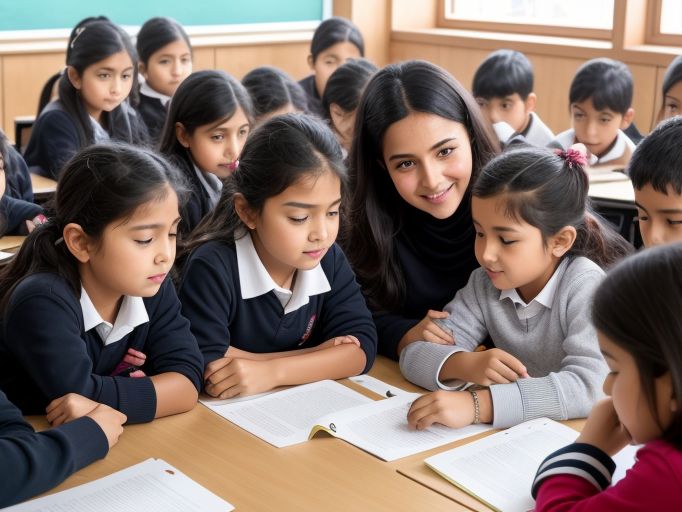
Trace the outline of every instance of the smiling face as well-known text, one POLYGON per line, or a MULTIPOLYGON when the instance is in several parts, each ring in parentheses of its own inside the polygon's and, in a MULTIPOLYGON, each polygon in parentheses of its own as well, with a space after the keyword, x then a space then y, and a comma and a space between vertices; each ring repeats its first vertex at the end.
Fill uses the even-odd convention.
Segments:
POLYGON ((175 259, 177 227, 180 220, 177 194, 166 184, 165 196, 160 199, 154 199, 138 207, 129 218, 112 222, 107 225, 99 240, 87 240, 87 250, 79 256, 79 270, 83 285, 99 311, 114 303, 123 295, 149 297, 156 294, 171 268, 175 259))
POLYGON ((339 177, 331 171, 325 170, 319 175, 309 174, 290 186, 281 193, 266 200, 261 212, 249 211, 248 206, 242 203, 242 207, 237 207, 241 218, 251 231, 254 246, 263 264, 274 281, 284 287, 289 287, 293 274, 297 269, 308 270, 317 266, 337 237, 339 226, 339 210, 341 199, 341 186, 339 177))
POLYGON ((433 114, 414 112, 399 121, 394 123, 386 130, 383 140, 383 157, 385 167, 399 195, 409 204, 439 219, 449 218, 459 207, 469 184, 472 172, 472 153, 470 140, 466 128, 460 123, 433 114))
POLYGON ((639 369, 633 356, 602 333, 598 331, 598 336, 600 348, 610 370, 603 384, 604 392, 612 398, 614 407, 621 423, 632 439, 634 444, 643 444, 659 438, 672 422, 672 413, 677 407, 676 402, 673 397, 673 389, 671 377, 669 371, 655 379, 653 385, 655 394, 653 408, 648 402, 642 386, 639 369))
POLYGON ((149 58, 145 67, 144 63, 139 63, 140 71, 151 88, 156 91, 167 96, 172 96, 177 88, 184 79, 192 73, 192 57, 191 52, 186 42, 181 38, 164 46, 152 54, 149 58))
POLYGON ((601 158, 611 147, 618 135, 618 130, 627 128, 633 119, 634 111, 630 108, 625 115, 607 109, 597 110, 593 105, 591 97, 581 102, 572 103, 570 107, 576 141, 584 144, 590 153, 601 158))
POLYGON ((249 122, 243 110, 239 106, 229 119, 203 125, 196 128, 190 135, 181 123, 176 123, 176 135, 180 143, 190 151, 193 161, 201 171, 212 173, 221 178, 226 178, 236 170, 240 153, 246 141, 250 128, 249 122))
POLYGON ((506 214, 507 202, 504 196, 498 195, 486 198, 472 197, 472 216, 476 232, 475 253, 478 262, 486 271, 494 286, 499 290, 516 289, 523 300, 528 303, 537 296, 547 283, 556 269, 561 257, 568 249, 556 245, 561 241, 558 235, 544 241, 540 229, 520 219, 515 219, 506 214))
POLYGON ((73 86, 80 91, 80 95, 87 111, 96 121, 100 120, 102 112, 110 112, 120 105, 129 95, 133 84, 133 64, 129 54, 125 51, 121 51, 85 68, 80 77, 74 67, 68 67, 68 76, 73 86))

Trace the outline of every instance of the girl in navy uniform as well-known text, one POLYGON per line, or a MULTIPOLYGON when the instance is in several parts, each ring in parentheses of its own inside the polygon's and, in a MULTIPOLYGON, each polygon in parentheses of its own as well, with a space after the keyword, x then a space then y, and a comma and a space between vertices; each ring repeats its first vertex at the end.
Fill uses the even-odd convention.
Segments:
POLYGON ((350 59, 356 59, 364 56, 364 40, 358 28, 349 20, 339 17, 332 17, 322 22, 315 31, 312 41, 308 61, 312 74, 299 82, 308 96, 308 110, 323 119, 327 117, 322 104, 322 98, 327 81, 335 70, 350 59))
POLYGON ((140 94, 138 110, 147 126, 151 141, 159 141, 167 115, 168 103, 180 84, 192 71, 192 48, 188 37, 181 25, 174 20, 164 17, 155 17, 146 21, 137 35, 136 46, 139 57, 139 71, 144 79, 140 86, 140 94))
POLYGON ((335 243, 339 225, 339 213, 346 176, 340 148, 332 132, 323 122, 305 115, 287 114, 271 119, 254 131, 245 145, 239 169, 226 181, 218 208, 196 228, 185 250, 190 251, 179 293, 184 315, 188 317, 204 357, 205 369, 205 390, 210 395, 223 398, 258 393, 283 385, 300 384, 325 379, 338 379, 365 372, 371 367, 376 353, 376 331, 358 285, 342 251, 335 243))
POLYGON ((191 194, 182 213, 183 222, 180 229, 185 233, 190 232, 217 204, 223 184, 222 180, 234 172, 239 162, 239 156, 249 133, 253 117, 250 97, 242 85, 223 71, 208 70, 192 73, 178 88, 171 102, 168 119, 161 138, 160 151, 174 162, 181 170, 190 186, 191 194))
POLYGON ((69 43, 66 71, 59 80, 59 99, 47 105, 35 122, 24 157, 32 172, 56 179, 64 163, 80 149, 94 143, 113 139, 131 143, 145 143, 148 138, 147 130, 139 116, 127 100, 136 81, 136 54, 127 32, 108 21, 96 19, 78 27, 69 43))
POLYGON ((87 413, 98 401, 126 414, 129 423, 150 421, 156 417, 187 411, 196 403, 202 372, 201 356, 186 319, 180 315, 180 305, 171 280, 165 278, 174 262, 176 235, 179 218, 177 176, 165 160, 146 150, 111 143, 83 149, 64 167, 55 198, 55 217, 32 232, 13 261, 0 272, 0 386, 10 400, 26 414, 48 413, 48 420, 56 425, 87 413), (54 401, 68 393, 77 393, 91 400, 84 407, 73 401, 54 401))

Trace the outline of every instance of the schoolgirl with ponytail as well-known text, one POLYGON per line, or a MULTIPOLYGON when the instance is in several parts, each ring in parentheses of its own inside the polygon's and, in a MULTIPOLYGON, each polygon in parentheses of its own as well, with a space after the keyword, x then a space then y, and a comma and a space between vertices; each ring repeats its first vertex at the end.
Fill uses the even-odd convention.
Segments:
POLYGON ((596 334, 589 316, 593 292, 603 278, 604 269, 631 251, 631 247, 610 228, 600 222, 590 211, 588 201, 588 179, 583 169, 586 156, 575 148, 558 154, 543 148, 523 148, 506 152, 489 162, 483 169, 472 189, 472 217, 476 233, 475 252, 480 267, 472 273, 468 283, 445 308, 449 318, 438 321, 443 329, 452 333, 456 345, 414 342, 401 353, 401 370, 408 379, 428 389, 442 389, 415 400, 408 414, 409 425, 421 430, 436 422, 455 427, 484 421, 502 429, 530 419, 544 416, 559 420, 586 416, 595 401, 602 396, 601 384, 608 370, 600 351, 596 334), (496 348, 480 352, 473 350, 490 336, 496 348), (483 387, 476 390, 460 391, 468 381, 483 387))

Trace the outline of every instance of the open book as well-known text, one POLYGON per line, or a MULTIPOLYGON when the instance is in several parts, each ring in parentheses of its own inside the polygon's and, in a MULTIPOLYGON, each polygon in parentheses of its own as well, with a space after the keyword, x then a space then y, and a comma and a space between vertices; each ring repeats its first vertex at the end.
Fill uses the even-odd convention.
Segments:
POLYGON ((410 393, 405 393, 391 398, 375 401, 335 381, 327 380, 295 387, 249 400, 232 403, 201 401, 205 406, 254 435, 277 447, 284 447, 304 442, 321 430, 348 442, 386 461, 393 460, 427 450, 491 429, 491 425, 474 425, 459 429, 453 429, 437 425, 423 431, 409 430, 406 417, 411 403, 421 395, 410 393))
MULTIPOLYGON (((511 428, 428 458, 424 461, 426 465, 453 484, 468 493, 494 510, 509 512, 525 512, 534 508, 534 501, 530 494, 531 486, 537 470, 542 461, 553 452, 575 441, 578 434, 576 430, 547 418, 541 418, 526 422, 511 428)), ((626 470, 634 464, 634 457, 637 447, 627 447, 614 457, 617 467, 613 483, 623 476, 626 470)))
POLYGON ((189 478, 171 465, 160 459, 148 459, 145 461, 100 479, 57 493, 3 509, 8 512, 59 512, 63 511, 76 512, 91 512, 97 510, 115 510, 119 512, 143 511, 150 512, 227 512, 235 509, 232 505, 212 493, 189 478))

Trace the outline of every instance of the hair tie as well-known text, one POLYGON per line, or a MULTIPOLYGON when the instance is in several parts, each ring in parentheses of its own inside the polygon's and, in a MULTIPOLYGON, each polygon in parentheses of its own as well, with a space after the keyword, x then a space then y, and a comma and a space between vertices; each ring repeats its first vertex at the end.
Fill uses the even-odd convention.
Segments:
POLYGON ((587 165, 587 159, 586 155, 579 151, 570 147, 568 150, 556 150, 555 153, 565 162, 569 169, 578 168, 582 168, 587 165))

